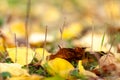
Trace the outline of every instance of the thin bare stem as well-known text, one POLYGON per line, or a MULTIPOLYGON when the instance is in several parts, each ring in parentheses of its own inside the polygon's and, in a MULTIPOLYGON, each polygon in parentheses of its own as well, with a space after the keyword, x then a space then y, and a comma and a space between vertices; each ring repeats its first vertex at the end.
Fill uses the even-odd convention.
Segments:
MULTIPOLYGON (((41 61, 44 60, 44 55, 46 46, 47 34, 48 26, 46 26, 45 35, 44 45, 43 50, 42 59, 41 59, 34 65, 40 65, 41 61)), ((49 56, 48 59, 49 61, 49 56)))
MULTIPOLYGON (((40 65, 41 61, 45 59, 44 58, 45 54, 44 56, 46 45, 47 35, 47 31, 48 27, 47 29, 48 26, 46 26, 45 35, 45 39, 44 43, 43 52, 42 59, 39 60, 38 63, 34 64, 36 65, 40 65)), ((49 59, 49 58, 48 57, 48 59, 49 59)))
MULTIPOLYGON (((41 61, 45 59, 44 58, 45 54, 44 56, 46 45, 47 35, 47 31, 48 27, 47 29, 48 26, 46 26, 45 35, 45 39, 44 43, 43 52, 42 59, 41 59, 34 65, 40 65, 41 61)), ((49 56, 48 59, 46 60, 49 60, 49 56)))
POLYGON ((17 61, 17 43, 16 34, 14 34, 15 45, 16 49, 15 58, 15 64, 17 61))
MULTIPOLYGON (((91 51, 93 51, 93 48, 94 44, 93 46, 94 34, 94 24, 92 27, 92 33, 91 44, 91 51)), ((93 25, 93 20, 92 23, 93 25)))
POLYGON ((28 0, 26 13, 26 19, 25 24, 26 36, 26 47, 27 45, 26 52, 26 65, 28 65, 28 47, 29 47, 28 43, 29 45, 28 40, 28 25, 30 14, 31 2, 31 0, 28 0))
POLYGON ((65 20, 63 24, 61 28, 60 26, 60 30, 61 38, 60 38, 62 42, 63 38, 63 33, 65 25, 65 20))
POLYGON ((61 47, 62 46, 58 45, 59 49, 61 49, 61 47))
POLYGON ((107 54, 106 59, 105 57, 103 64, 109 55, 114 43, 116 39, 116 37, 115 37, 112 42, 109 50, 107 54))
POLYGON ((46 46, 47 34, 47 32, 48 26, 46 26, 45 34, 45 38, 43 50, 43 54, 42 57, 43 55, 42 60, 44 60, 44 54, 46 46))
POLYGON ((66 23, 65 20, 66 18, 64 16, 64 22, 62 26, 61 28, 60 26, 60 45, 63 46, 63 34, 66 23))
POLYGON ((110 48, 108 52, 110 52, 116 39, 117 38, 114 38, 111 44, 110 48))
POLYGON ((35 52, 35 53, 31 62, 32 63, 33 62, 35 57, 37 53, 36 54, 35 49, 32 50, 35 52))

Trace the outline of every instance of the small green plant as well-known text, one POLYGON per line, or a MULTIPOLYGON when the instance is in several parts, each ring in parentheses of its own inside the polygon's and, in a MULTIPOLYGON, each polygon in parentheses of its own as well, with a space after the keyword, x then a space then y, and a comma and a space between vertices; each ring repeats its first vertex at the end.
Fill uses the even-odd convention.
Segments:
POLYGON ((85 75, 81 74, 80 75, 78 69, 76 69, 71 72, 71 76, 75 77, 76 79, 87 80, 87 77, 85 75))
MULTIPOLYGON (((28 67, 30 75, 31 74, 36 74, 48 77, 52 76, 49 74, 48 73, 41 65, 39 65, 29 64, 28 67)), ((27 69, 27 65, 26 65, 21 68, 27 69)))
POLYGON ((3 72, 1 73, 0 74, 0 75, 4 80, 12 76, 11 75, 9 72, 3 72))

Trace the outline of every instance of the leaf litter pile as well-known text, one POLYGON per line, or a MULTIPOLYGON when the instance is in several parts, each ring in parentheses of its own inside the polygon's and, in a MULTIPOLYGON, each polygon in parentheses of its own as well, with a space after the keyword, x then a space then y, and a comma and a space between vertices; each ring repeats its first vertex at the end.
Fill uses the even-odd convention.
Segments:
POLYGON ((46 5, 44 1, 38 4, 36 0, 35 1, 31 0, 20 1, 12 0, 3 0, 0 4, 3 3, 2 7, 0 7, 1 14, 6 13, 9 7, 13 8, 14 13, 9 13, 6 18, 1 17, 7 15, 0 15, 0 72, 0 80, 119 80, 120 78, 120 37, 119 32, 120 34, 119 19, 120 17, 119 12, 119 1, 115 0, 110 0, 108 3, 107 0, 103 1, 96 1, 94 0, 89 3, 89 0, 81 1, 76 0, 62 1, 58 0, 58 2, 54 1, 54 5, 46 5), (61 17, 63 17, 62 22, 62 26, 61 24, 59 28, 59 20, 58 22, 57 29, 55 26, 51 27, 51 23, 52 24, 61 17), (22 13, 16 8, 16 4, 18 5, 22 4, 22 13), (62 7, 62 11, 61 16, 59 11, 54 7, 62 7), (101 12, 93 11, 97 7, 98 3, 101 12), (107 15, 105 18, 105 15, 101 9, 104 9, 107 15), (16 20, 19 18, 25 19, 25 21, 21 20, 16 20), (42 15, 39 21, 38 14, 42 15), (40 27, 44 24, 48 24, 44 27, 40 27), (88 4, 94 4, 93 6, 89 6, 88 4), (73 21, 68 20, 71 17, 73 21), (31 7, 35 7, 35 9, 31 9, 31 7), (38 8, 42 8, 41 12, 38 8), (74 17, 78 17, 78 18, 74 20, 74 17), (23 7, 26 7, 25 12, 23 7), (36 5, 31 5, 34 3, 36 5), (47 11, 42 11, 45 9, 47 11), (67 14, 71 12, 72 14, 67 14), (67 15, 72 15, 68 17, 67 15), (37 24, 41 23, 42 25, 37 24), (101 3, 101 7, 99 3, 101 3), (78 19, 82 19, 82 21, 78 19), (82 11, 80 10, 85 9, 82 11))

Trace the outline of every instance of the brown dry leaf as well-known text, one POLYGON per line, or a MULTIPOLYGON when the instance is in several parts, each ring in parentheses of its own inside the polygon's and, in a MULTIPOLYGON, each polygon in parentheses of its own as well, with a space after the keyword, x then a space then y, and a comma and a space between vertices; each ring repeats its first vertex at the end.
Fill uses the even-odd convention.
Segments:
POLYGON ((8 47, 14 47, 15 46, 14 37, 11 35, 6 33, 4 29, 3 32, 1 29, 0 31, 0 44, 3 46, 7 45, 5 46, 8 47))
MULTIPOLYGON (((115 57, 115 55, 114 55, 109 52, 109 53, 101 57, 99 61, 99 65, 102 72, 102 76, 104 73, 104 76, 110 75, 111 76, 115 76, 116 74, 117 67, 116 63, 117 59, 115 57)), ((112 78, 112 80, 113 80, 113 79, 112 78)))
POLYGON ((50 59, 58 58, 62 58, 67 60, 70 61, 74 60, 78 60, 82 59, 83 56, 85 52, 85 48, 80 47, 82 48, 78 47, 75 47, 77 48, 62 48, 54 55, 50 55, 50 59))
POLYGON ((106 65, 114 64, 116 60, 115 56, 113 54, 109 53, 105 55, 100 58, 99 61, 100 67, 102 67, 106 65))

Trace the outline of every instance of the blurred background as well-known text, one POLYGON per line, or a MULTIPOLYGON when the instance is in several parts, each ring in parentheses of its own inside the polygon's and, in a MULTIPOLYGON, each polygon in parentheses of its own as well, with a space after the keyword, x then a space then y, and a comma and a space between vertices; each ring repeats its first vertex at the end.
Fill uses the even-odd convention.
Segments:
MULTIPOLYGON (((29 21, 29 27, 28 25, 29 31, 28 30, 29 36, 29 42, 31 46, 36 47, 42 47, 44 42, 45 34, 45 30, 46 26, 48 26, 47 39, 47 43, 51 45, 50 47, 48 46, 47 48, 52 51, 53 48, 60 44, 65 47, 83 46, 90 47, 91 47, 92 44, 93 50, 108 50, 111 43, 112 42, 114 42, 114 45, 119 52, 120 44, 119 45, 120 40, 120 34, 119 36, 120 28, 120 0, 31 0, 31 5, 29 21), (112 40, 115 38, 115 41, 112 40)), ((6 37, 4 37, 8 39, 6 41, 8 47, 15 46, 14 35, 15 34, 17 38, 18 44, 24 43, 25 39, 25 24, 27 5, 28 0, 0 0, 0 26, 1 30, 6 37)))

